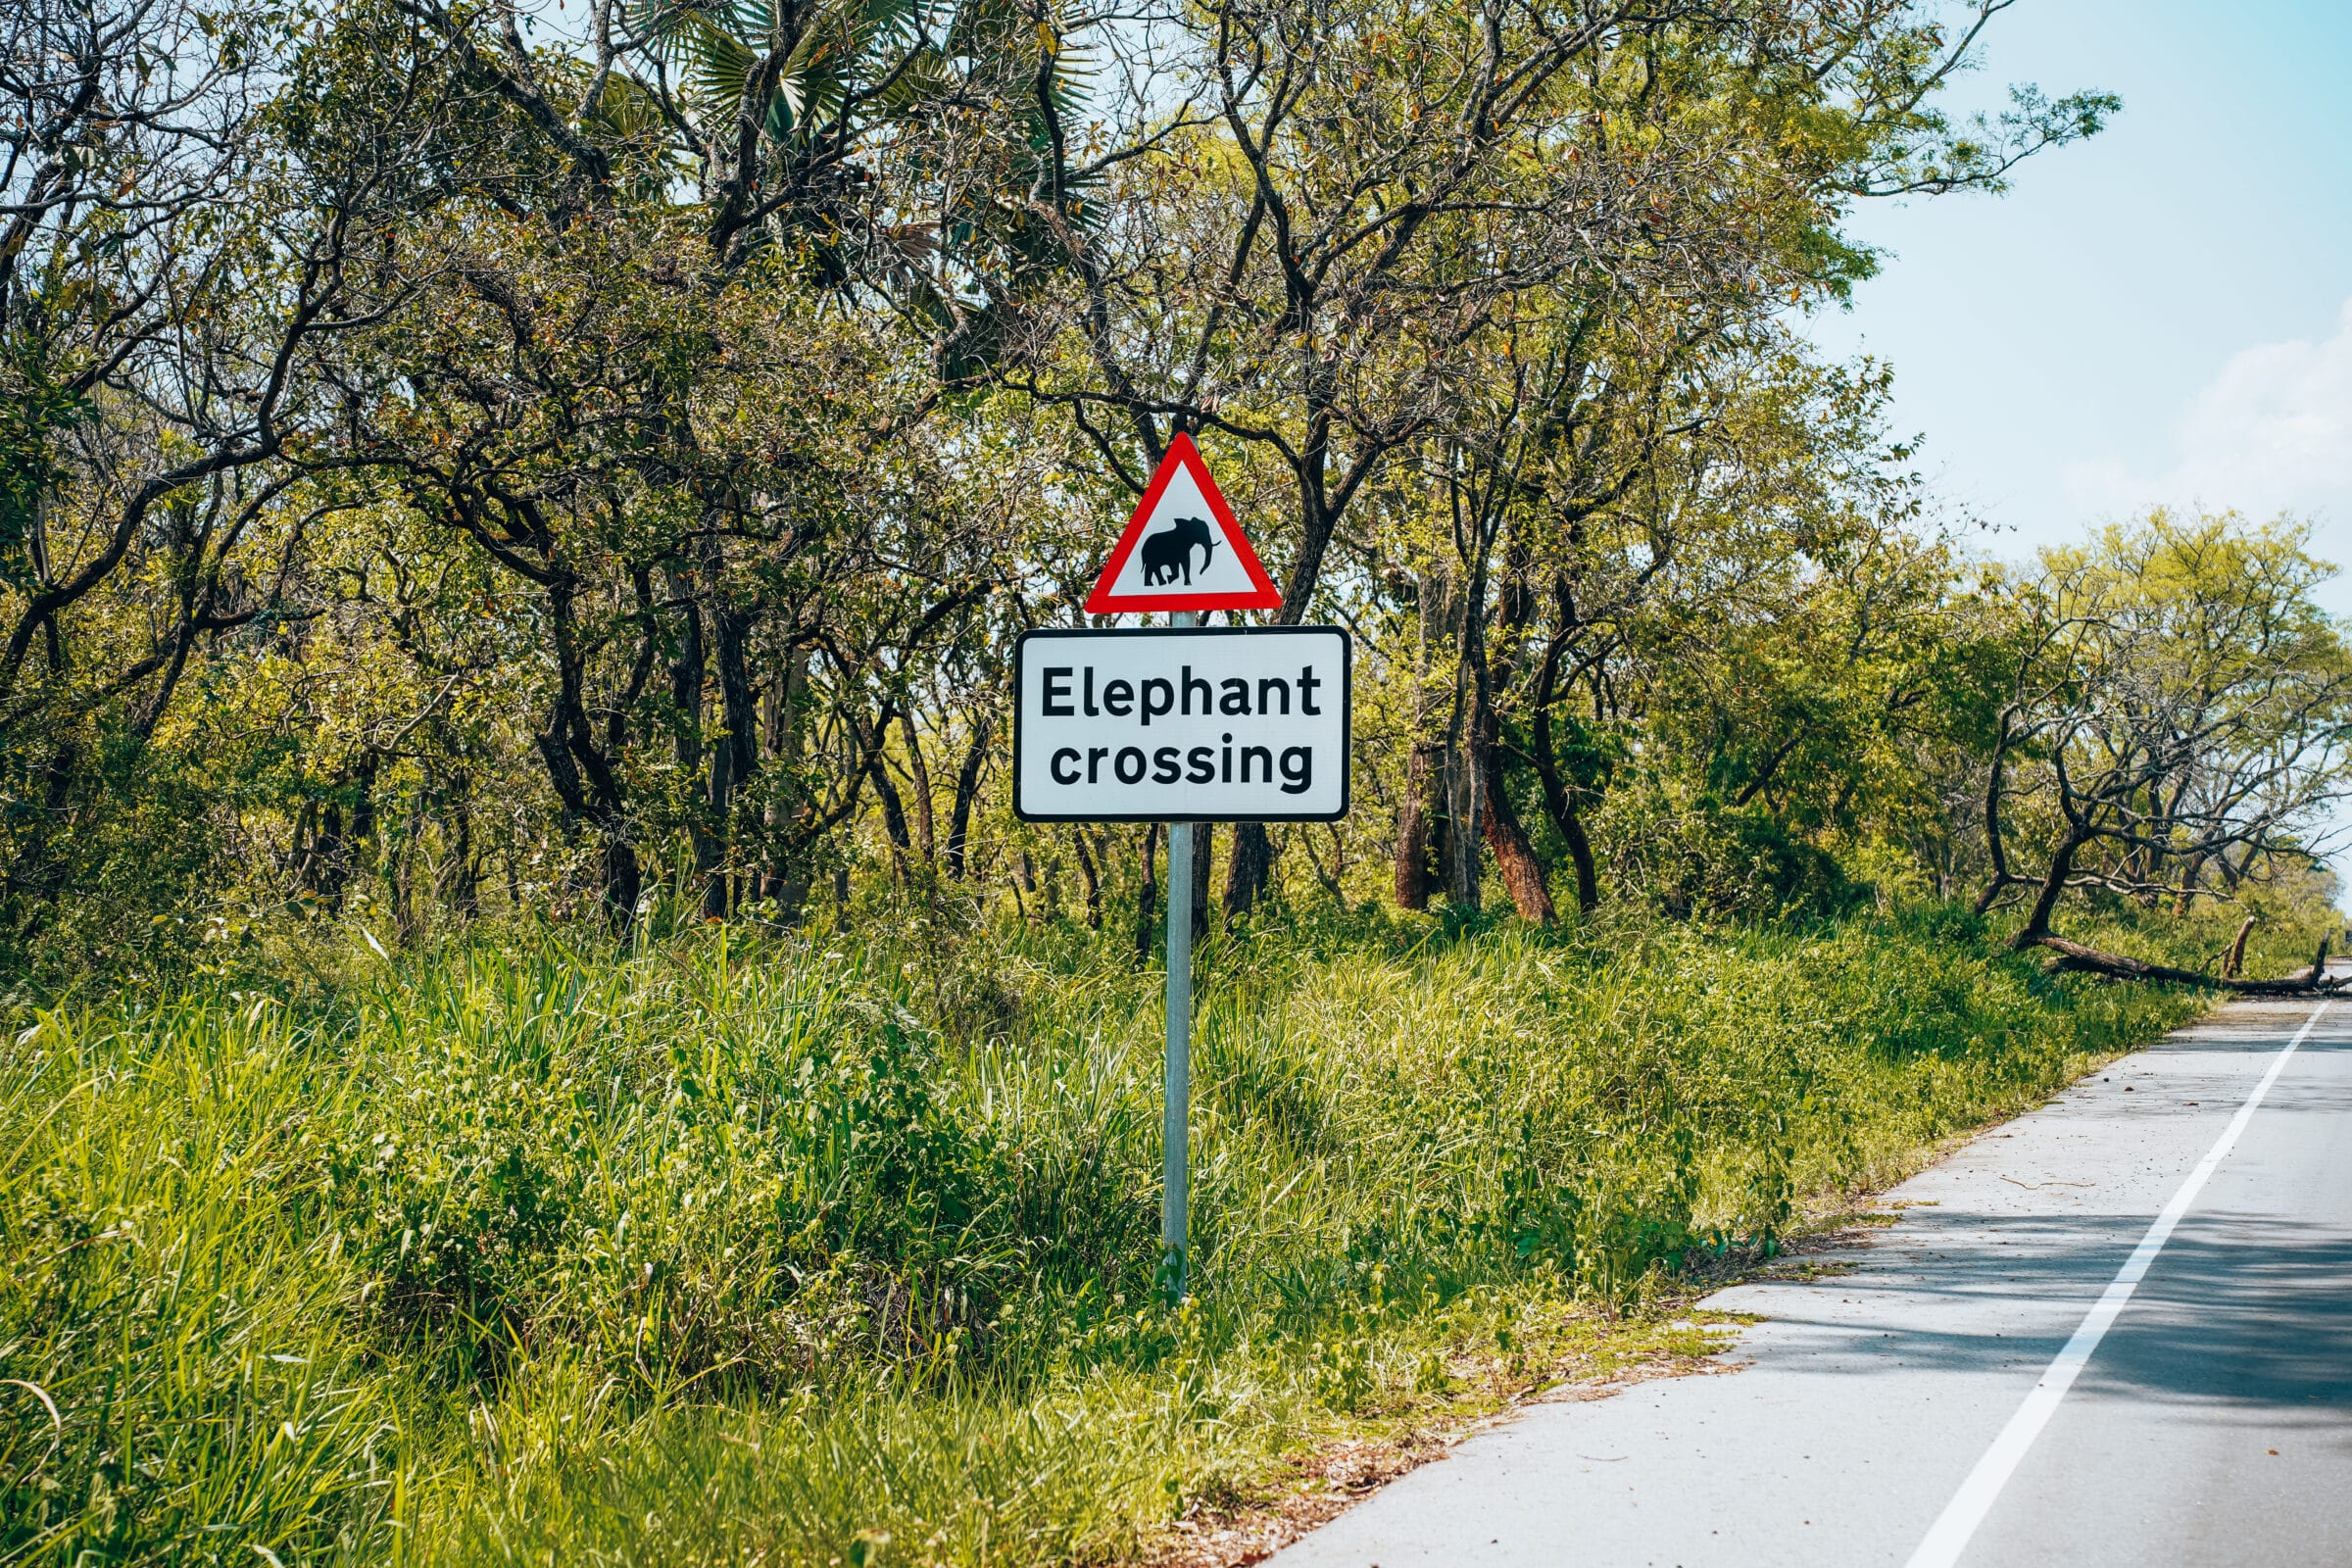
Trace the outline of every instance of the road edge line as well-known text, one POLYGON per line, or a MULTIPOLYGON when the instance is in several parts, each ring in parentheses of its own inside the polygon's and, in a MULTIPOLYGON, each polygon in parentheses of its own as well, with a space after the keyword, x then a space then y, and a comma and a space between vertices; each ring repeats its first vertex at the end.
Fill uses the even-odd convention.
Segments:
POLYGON ((2231 1150, 2287 1063, 2313 1030, 2330 1004, 2321 1001, 2291 1040, 2274 1055, 2270 1065, 2213 1146, 2173 1196, 2035 1386, 1969 1474, 1909 1559, 1906 1568, 1953 1568, 2010 1478, 2204 1186, 2231 1150))

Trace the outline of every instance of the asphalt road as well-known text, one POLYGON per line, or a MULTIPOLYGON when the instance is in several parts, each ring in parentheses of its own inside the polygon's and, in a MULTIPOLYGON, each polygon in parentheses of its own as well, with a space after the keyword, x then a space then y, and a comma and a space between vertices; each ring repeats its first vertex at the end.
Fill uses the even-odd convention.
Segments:
POLYGON ((1889 1195, 1908 1208, 1848 1274, 1807 1284, 1746 1285, 1705 1304, 1764 1316, 1722 1360, 1737 1371, 1641 1384, 1607 1399, 1541 1404, 1401 1479, 1273 1559, 1282 1568, 1411 1568, 1417 1564, 1624 1565, 1994 1566, 2352 1565, 2352 1004, 2235 1004, 2073 1088, 2048 1106, 1989 1132, 1889 1195))

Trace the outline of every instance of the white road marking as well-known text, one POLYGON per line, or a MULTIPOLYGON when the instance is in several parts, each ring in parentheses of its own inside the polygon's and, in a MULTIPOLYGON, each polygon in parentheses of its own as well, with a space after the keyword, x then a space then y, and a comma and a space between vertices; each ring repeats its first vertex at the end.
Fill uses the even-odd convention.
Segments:
POLYGON ((2140 1242, 2026 1399, 1981 1458, 1908 1561, 1907 1568, 1953 1568, 2010 1478, 2212 1174, 2230 1152, 2285 1065, 2316 1025, 2329 1004, 2321 1001, 2291 1041, 2279 1051, 2221 1136, 2149 1227, 2140 1242))

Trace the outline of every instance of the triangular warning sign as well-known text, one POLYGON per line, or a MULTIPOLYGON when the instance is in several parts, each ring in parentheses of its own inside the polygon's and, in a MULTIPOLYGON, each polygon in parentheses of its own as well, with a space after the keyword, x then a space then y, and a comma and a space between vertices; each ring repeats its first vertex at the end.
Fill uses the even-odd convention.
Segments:
POLYGON ((1084 606, 1089 613, 1278 608, 1280 597, 1216 486, 1189 434, 1176 434, 1084 606))

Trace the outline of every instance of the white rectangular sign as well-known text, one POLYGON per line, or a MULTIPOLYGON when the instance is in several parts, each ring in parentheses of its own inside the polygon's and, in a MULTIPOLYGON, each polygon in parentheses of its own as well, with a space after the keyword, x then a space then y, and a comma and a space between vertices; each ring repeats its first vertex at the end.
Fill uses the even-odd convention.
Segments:
POLYGON ((1345 815, 1348 806, 1350 643, 1339 627, 1200 627, 1032 631, 1016 645, 1015 814, 1026 820, 1331 820, 1345 815))

